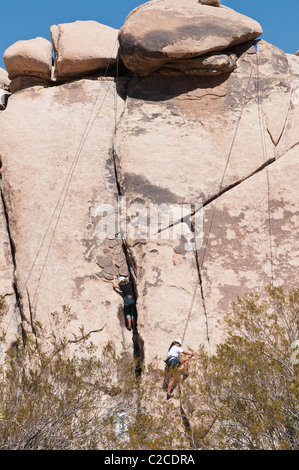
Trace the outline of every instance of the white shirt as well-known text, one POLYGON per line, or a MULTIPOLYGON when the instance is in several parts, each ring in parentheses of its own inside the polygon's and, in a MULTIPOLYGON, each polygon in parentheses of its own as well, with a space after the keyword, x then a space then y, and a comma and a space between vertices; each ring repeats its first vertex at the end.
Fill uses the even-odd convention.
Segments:
POLYGON ((167 355, 168 359, 170 357, 176 357, 176 358, 183 352, 183 348, 182 348, 178 346, 174 345, 168 352, 167 355))

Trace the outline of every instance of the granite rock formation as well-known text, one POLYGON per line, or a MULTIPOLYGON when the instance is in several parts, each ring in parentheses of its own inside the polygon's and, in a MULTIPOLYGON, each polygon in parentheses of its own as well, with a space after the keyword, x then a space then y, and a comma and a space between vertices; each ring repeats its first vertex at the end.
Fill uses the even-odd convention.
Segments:
POLYGON ((76 22, 70 25, 56 25, 51 28, 55 60, 49 61, 49 48, 45 41, 47 59, 29 57, 28 49, 34 56, 31 42, 13 47, 5 53, 11 95, 5 110, 0 112, 0 142, 2 204, 0 213, 1 255, 0 290, 10 301, 4 320, 11 336, 18 334, 18 328, 29 328, 34 319, 50 324, 50 313, 68 305, 71 310, 70 334, 79 332, 82 323, 86 331, 93 331, 92 340, 100 347, 110 339, 123 356, 137 354, 148 363, 157 357, 162 370, 166 351, 173 338, 183 336, 185 347, 197 349, 201 343, 212 351, 224 335, 221 319, 237 296, 245 291, 261 291, 267 283, 273 282, 288 288, 296 285, 299 262, 298 251, 299 59, 258 38, 263 30, 255 21, 223 6, 217 8, 184 0, 154 0, 139 7, 130 14, 119 32, 119 51, 112 52, 117 32, 94 22, 76 22), (121 297, 112 288, 113 275, 131 275, 137 300, 138 330, 132 334, 126 330, 121 297), (75 48, 73 37, 77 37, 80 51, 75 48), (96 40, 101 47, 89 48, 96 40), (108 36, 98 40, 104 30, 108 36), (108 64, 112 66, 106 74, 104 70, 108 64), (18 298, 18 308, 12 308, 18 298))

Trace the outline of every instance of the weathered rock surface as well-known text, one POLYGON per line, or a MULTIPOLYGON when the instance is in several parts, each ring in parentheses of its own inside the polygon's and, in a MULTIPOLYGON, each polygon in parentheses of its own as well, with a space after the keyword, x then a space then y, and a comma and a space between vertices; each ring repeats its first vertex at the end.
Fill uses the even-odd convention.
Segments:
MULTIPOLYGON (((291 90, 288 62, 283 52, 264 42, 259 42, 259 67, 254 47, 244 48, 238 63, 237 73, 224 77, 202 78, 178 76, 170 81, 168 77, 162 76, 158 73, 151 76, 132 80, 129 86, 125 112, 117 132, 115 148, 119 169, 118 174, 122 192, 132 199, 137 198, 159 204, 191 203, 198 202, 205 203, 217 195, 227 159, 230 153, 230 164, 226 171, 222 189, 229 187, 249 176, 266 162, 275 158, 275 147, 284 129, 290 104, 291 90), (263 109, 267 122, 267 132, 262 133, 259 122, 259 99, 257 73, 263 93, 263 109), (263 143, 266 139, 267 155, 263 155, 263 143), (157 164, 157 156, 162 152, 163 156, 157 164), (272 67, 273 61, 277 66, 274 74, 272 67)), ((240 54, 240 47, 234 50, 240 54)))
POLYGON ((169 62, 175 62, 179 60, 193 58, 214 51, 218 51, 259 37, 262 33, 262 28, 257 22, 226 7, 216 8, 198 3, 198 0, 166 0, 162 2, 155 0, 146 3, 132 11, 120 30, 119 36, 121 57, 126 67, 139 75, 147 75, 157 70, 169 62))
POLYGON ((95 21, 75 21, 77 22, 57 25, 53 25, 50 29, 51 36, 53 43, 55 54, 55 75, 57 79, 81 76, 85 74, 106 68, 109 63, 116 63, 118 30, 99 23, 95 21))

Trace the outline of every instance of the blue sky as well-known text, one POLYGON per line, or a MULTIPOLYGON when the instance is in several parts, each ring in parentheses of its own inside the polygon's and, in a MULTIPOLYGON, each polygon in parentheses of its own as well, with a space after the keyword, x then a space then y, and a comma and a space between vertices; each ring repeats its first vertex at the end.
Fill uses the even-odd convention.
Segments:
MULTIPOLYGON (((71 22, 78 20, 94 20, 115 28, 120 28, 129 12, 145 2, 136 0, 41 0, 14 0, 11 4, 7 3, 1 10, 2 18, 0 29, 0 67, 5 68, 3 61, 3 54, 7 47, 19 40, 30 39, 40 36, 50 40, 50 25, 71 22)), ((227 6, 258 21, 263 27, 263 39, 279 47, 288 53, 295 53, 299 48, 299 30, 298 26, 299 16, 299 0, 222 0, 222 4, 227 6)))

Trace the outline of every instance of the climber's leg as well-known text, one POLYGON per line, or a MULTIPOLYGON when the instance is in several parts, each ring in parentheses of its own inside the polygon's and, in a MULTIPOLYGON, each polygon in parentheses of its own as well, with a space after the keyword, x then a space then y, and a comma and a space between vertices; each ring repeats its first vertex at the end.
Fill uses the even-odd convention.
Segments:
POLYGON ((189 358, 187 357, 185 357, 180 360, 181 365, 183 365, 183 380, 186 380, 188 378, 189 374, 188 370, 189 364, 189 358))
POLYGON ((167 399, 171 398, 172 394, 173 391, 177 383, 178 379, 179 372, 180 362, 177 358, 172 358, 167 365, 167 372, 169 375, 169 380, 167 388, 167 399))
POLYGON ((126 319, 127 324, 127 328, 130 332, 133 327, 134 331, 136 328, 136 309, 135 300, 130 296, 129 298, 129 296, 125 298, 124 305, 124 311, 126 319))

